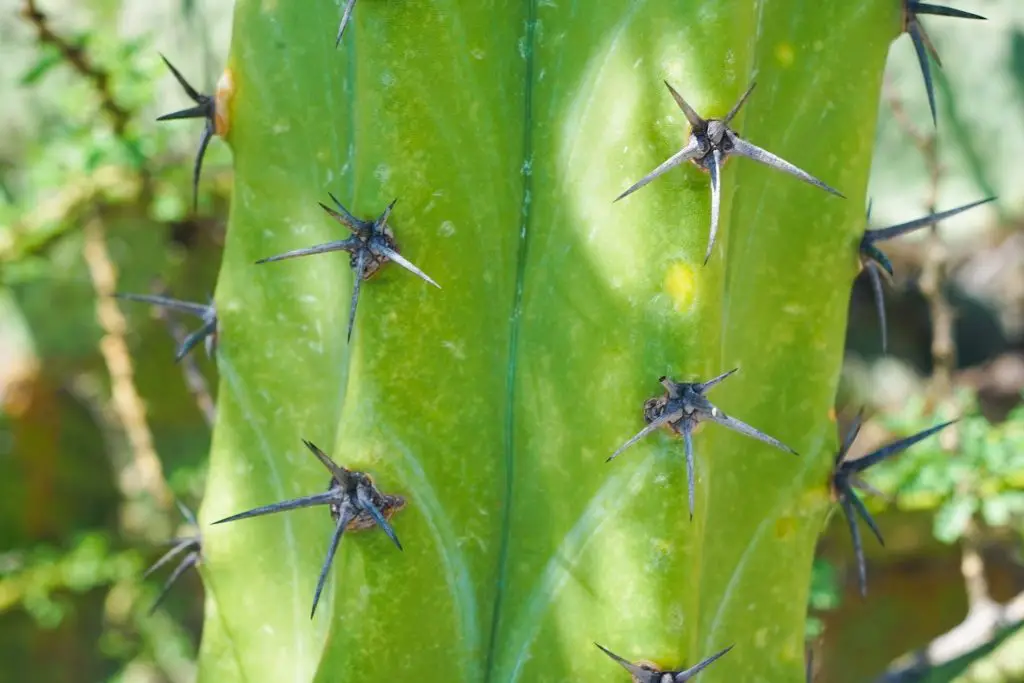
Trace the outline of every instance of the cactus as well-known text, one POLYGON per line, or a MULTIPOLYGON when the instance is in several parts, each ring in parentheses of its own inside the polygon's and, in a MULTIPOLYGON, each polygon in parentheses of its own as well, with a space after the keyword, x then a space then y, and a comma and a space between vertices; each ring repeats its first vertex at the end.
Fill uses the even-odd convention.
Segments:
POLYGON ((175 72, 205 123, 194 179, 211 135, 222 136, 232 149, 235 173, 227 246, 215 297, 220 387, 207 493, 200 509, 206 614, 200 657, 200 681, 364 681, 396 678, 495 683, 625 679, 623 669, 651 680, 804 680, 806 603, 814 545, 838 494, 845 510, 856 500, 832 408, 841 366, 849 289, 862 259, 863 209, 885 53, 913 15, 900 0, 810 4, 793 0, 732 0, 542 3, 315 0, 301 3, 237 0, 230 59, 214 95, 199 95, 175 72), (626 201, 614 202, 632 182, 672 155, 674 169, 626 201), (630 456, 605 463, 631 435, 660 427, 670 428, 630 443, 630 456), (257 267, 256 261, 338 249, 349 251, 257 267), (796 174, 804 183, 749 161, 722 165, 737 153, 796 174), (716 388, 714 406, 701 394, 733 367, 742 371, 716 388), (285 509, 287 513, 208 528, 209 523, 285 509), (426 287, 391 261, 444 288, 426 287), (354 233, 341 243, 334 217, 354 233))

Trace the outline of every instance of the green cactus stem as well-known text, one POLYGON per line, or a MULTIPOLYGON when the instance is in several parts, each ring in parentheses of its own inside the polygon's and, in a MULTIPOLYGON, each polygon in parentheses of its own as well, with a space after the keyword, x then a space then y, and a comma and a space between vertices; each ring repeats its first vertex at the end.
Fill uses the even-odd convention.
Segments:
POLYGON ((361 0, 336 50, 339 2, 237 0, 231 54, 216 111, 234 155, 235 182, 223 269, 216 293, 221 385, 202 524, 258 506, 323 490, 324 470, 303 451, 302 438, 320 444, 339 465, 371 474, 381 493, 404 496, 407 505, 391 519, 404 553, 377 529, 344 536, 314 619, 308 609, 333 522, 319 507, 204 529, 206 605, 199 678, 206 683, 398 680, 491 683, 626 680, 594 641, 629 659, 680 671, 731 645, 735 649, 700 675, 700 680, 804 680, 804 623, 813 549, 829 508, 829 473, 838 438, 831 411, 841 366, 850 286, 856 271, 882 73, 889 44, 901 28, 898 0, 835 3, 771 0, 509 2, 502 0, 361 0), (840 190, 846 200, 747 160, 724 165, 716 256, 704 265, 711 205, 707 173, 685 164, 621 203, 611 200, 685 144, 688 123, 662 84, 667 79, 703 117, 722 118, 754 79, 758 87, 730 125, 741 135, 840 190), (663 430, 634 445, 626 458, 604 461, 644 424, 644 401, 659 394, 659 376, 694 383, 736 367, 742 371, 715 390, 714 405, 794 448, 799 457, 716 425, 696 431, 695 511, 689 520, 683 440, 663 430), (356 216, 375 216, 397 196, 388 224, 402 255, 437 281, 437 290, 389 263, 363 285, 351 345, 345 339, 353 276, 348 254, 333 253, 256 267, 256 259, 338 239, 338 226, 318 205, 330 192, 356 216))

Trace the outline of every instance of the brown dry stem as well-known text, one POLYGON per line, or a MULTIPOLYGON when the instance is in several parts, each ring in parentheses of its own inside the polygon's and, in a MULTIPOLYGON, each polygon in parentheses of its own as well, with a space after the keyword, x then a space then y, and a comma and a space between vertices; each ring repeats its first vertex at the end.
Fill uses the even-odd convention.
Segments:
POLYGON ((149 494, 162 509, 170 509, 173 497, 164 477, 162 468, 145 415, 145 407, 134 381, 134 372, 125 337, 127 326, 125 319, 112 297, 116 289, 117 273, 107 248, 105 227, 100 216, 94 215, 84 226, 84 256, 95 291, 97 320, 104 333, 99 346, 110 376, 112 404, 130 445, 133 464, 122 473, 121 485, 127 495, 134 496, 144 493, 149 494))

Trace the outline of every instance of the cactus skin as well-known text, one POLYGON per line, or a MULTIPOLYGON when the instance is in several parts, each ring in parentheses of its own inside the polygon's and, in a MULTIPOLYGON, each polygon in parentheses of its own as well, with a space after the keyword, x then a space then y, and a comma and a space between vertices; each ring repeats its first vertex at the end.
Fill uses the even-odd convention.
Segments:
POLYGON ((325 510, 310 510, 206 529, 203 568, 208 603, 200 655, 200 681, 363 681, 412 677, 451 683, 622 679, 592 642, 613 643, 617 654, 678 670, 734 643, 735 651, 701 674, 700 680, 804 680, 803 624, 814 544, 829 508, 828 476, 837 438, 830 414, 841 365, 849 290, 856 268, 881 78, 888 46, 901 27, 895 0, 810 4, 794 0, 508 2, 503 0, 362 0, 338 50, 334 47, 339 3, 237 0, 230 64, 233 91, 227 115, 236 173, 226 251, 216 299, 221 325, 219 407, 202 522, 323 487, 323 472, 302 452, 301 437, 322 444, 340 465, 371 473, 382 492, 405 496, 408 506, 391 520, 406 549, 396 554, 383 532, 354 533, 341 548, 314 620, 307 609, 332 523, 325 510), (752 162, 726 164, 717 255, 703 268, 709 213, 708 177, 687 165, 616 205, 611 199, 681 146, 688 128, 661 82, 668 78, 704 116, 722 116, 755 76, 759 86, 733 125, 739 133, 822 179, 851 198, 845 201, 752 162), (697 507, 688 521, 683 443, 659 432, 608 465, 603 461, 642 425, 643 400, 660 393, 659 375, 695 382, 737 366, 742 370, 715 393, 716 406, 793 446, 800 458, 721 428, 697 431, 697 507), (346 254, 329 254, 263 268, 255 259, 337 238, 337 227, 318 207, 332 191, 355 215, 375 215, 398 196, 390 223, 403 254, 441 283, 441 292, 390 266, 365 285, 351 347, 344 342, 351 276, 346 254))

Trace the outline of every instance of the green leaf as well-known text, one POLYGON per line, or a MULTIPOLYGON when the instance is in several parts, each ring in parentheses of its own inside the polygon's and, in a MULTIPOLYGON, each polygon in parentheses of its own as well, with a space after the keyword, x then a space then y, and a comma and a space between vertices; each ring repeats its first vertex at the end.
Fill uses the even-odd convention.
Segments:
POLYGON ((55 48, 45 47, 36 62, 23 73, 19 82, 21 86, 26 86, 33 85, 43 78, 53 67, 61 63, 63 58, 60 52, 55 48))
POLYGON ((819 558, 815 558, 812 567, 809 604, 813 610, 834 610, 841 604, 841 597, 836 569, 829 561, 819 558))
POLYGON ((973 496, 964 496, 953 499, 940 507, 935 517, 933 525, 933 533, 939 541, 949 544, 957 540, 964 532, 973 515, 978 511, 979 503, 978 499, 973 496))
POLYGON ((1024 492, 1018 491, 1008 491, 982 499, 982 514, 987 525, 995 527, 1008 525, 1013 517, 1019 517, 1024 515, 1024 492))
POLYGON ((327 474, 302 446, 301 437, 321 445, 338 463, 372 473, 383 491, 402 494, 410 502, 392 521, 406 549, 399 553, 379 531, 345 534, 315 619, 308 612, 332 525, 326 510, 302 510, 214 527, 206 535, 207 616, 199 666, 201 681, 360 681, 413 676, 423 680, 526 682, 609 679, 623 673, 591 644, 595 640, 623 655, 681 666, 735 643, 736 650, 702 675, 708 680, 802 681, 804 625, 812 554, 829 499, 826 483, 836 439, 830 412, 837 384, 884 58, 900 16, 889 0, 850 5, 748 0, 549 3, 361 1, 339 51, 334 48, 337 2, 275 3, 238 1, 231 57, 231 144, 237 173, 217 303, 223 329, 218 363, 222 378, 204 521, 323 489, 327 474), (709 178, 692 165, 675 170, 618 204, 612 198, 681 147, 686 123, 661 81, 667 79, 707 116, 723 116, 755 76, 759 85, 734 124, 748 138, 845 191, 845 201, 743 158, 725 166, 722 226, 711 262, 703 267, 709 220, 709 178), (800 458, 710 424, 697 433, 697 507, 689 520, 681 441, 655 434, 610 463, 604 460, 642 425, 643 400, 661 393, 658 377, 701 381, 737 366, 742 369, 710 395, 716 406, 795 447, 800 458), (405 256, 442 284, 440 292, 392 264, 364 285, 351 346, 344 339, 351 280, 348 255, 336 253, 256 266, 257 258, 346 236, 318 207, 332 192, 358 217, 371 218, 398 197, 390 223, 405 256))

